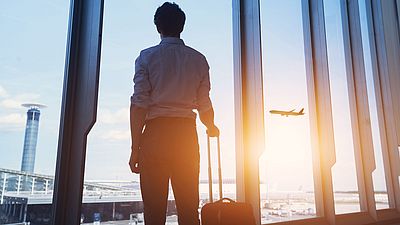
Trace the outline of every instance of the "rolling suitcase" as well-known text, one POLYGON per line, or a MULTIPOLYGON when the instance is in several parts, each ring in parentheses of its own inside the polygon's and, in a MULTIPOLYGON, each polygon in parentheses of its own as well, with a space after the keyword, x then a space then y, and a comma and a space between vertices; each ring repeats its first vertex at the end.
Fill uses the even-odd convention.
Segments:
POLYGON ((256 225, 255 220, 253 214, 252 205, 245 203, 240 203, 228 198, 223 198, 222 187, 221 161, 220 156, 220 140, 217 136, 218 156, 218 166, 219 194, 220 200, 213 202, 212 185, 211 155, 210 148, 210 138, 207 134, 208 160, 208 168, 209 190, 209 198, 210 202, 204 205, 201 210, 201 219, 202 225, 256 225))

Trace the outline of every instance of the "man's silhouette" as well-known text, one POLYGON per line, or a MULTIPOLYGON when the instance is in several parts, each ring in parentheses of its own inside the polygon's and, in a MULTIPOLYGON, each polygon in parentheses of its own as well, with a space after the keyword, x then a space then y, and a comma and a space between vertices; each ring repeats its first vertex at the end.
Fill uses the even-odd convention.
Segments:
POLYGON ((142 51, 135 62, 134 93, 131 98, 130 118, 132 145, 130 163, 131 172, 140 173, 141 190, 144 206, 144 217, 146 225, 165 225, 169 181, 171 181, 178 213, 178 220, 180 225, 199 225, 198 213, 199 199, 199 148, 196 127, 196 114, 192 110, 197 109, 201 122, 205 125, 210 136, 219 136, 219 131, 214 122, 214 112, 209 95, 210 88, 209 67, 205 57, 197 51, 185 45, 180 37, 185 21, 185 14, 177 4, 166 2, 156 10, 154 21, 161 38, 160 44, 142 51))

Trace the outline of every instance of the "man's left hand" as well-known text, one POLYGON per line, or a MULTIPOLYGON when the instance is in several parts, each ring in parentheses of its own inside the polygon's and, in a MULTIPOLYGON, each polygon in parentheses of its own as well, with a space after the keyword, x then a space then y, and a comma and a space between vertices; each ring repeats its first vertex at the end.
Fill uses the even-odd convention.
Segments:
POLYGON ((220 132, 217 126, 215 125, 211 126, 213 127, 207 128, 207 134, 211 137, 219 137, 220 133, 220 132))
POLYGON ((139 150, 137 149, 132 149, 129 163, 130 168, 132 172, 138 174, 140 173, 139 164, 139 150))

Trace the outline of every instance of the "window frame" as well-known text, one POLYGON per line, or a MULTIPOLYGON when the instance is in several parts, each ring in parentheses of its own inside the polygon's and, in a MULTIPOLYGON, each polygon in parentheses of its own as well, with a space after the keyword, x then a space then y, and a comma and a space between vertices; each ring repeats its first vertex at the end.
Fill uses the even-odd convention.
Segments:
POLYGON ((57 157, 56 169, 54 185, 52 212, 52 224, 57 225, 65 225, 80 224, 80 213, 82 197, 86 150, 87 135, 94 124, 96 119, 97 109, 98 90, 100 63, 102 27, 104 0, 70 0, 70 9, 65 67, 63 89, 57 157))
POLYGON ((400 74, 400 68, 396 62, 400 49, 398 38, 399 38, 399 26, 397 26, 396 9, 396 0, 382 1, 378 1, 366 0, 368 25, 371 41, 370 45, 372 50, 371 51, 374 76, 380 81, 379 85, 381 92, 381 96, 380 103, 382 106, 383 113, 380 117, 380 122, 384 128, 385 136, 385 149, 384 153, 388 155, 384 158, 385 173, 387 180, 389 200, 389 205, 391 209, 378 214, 378 219, 385 217, 392 212, 398 212, 400 208, 400 185, 399 181, 400 169, 400 160, 398 148, 398 138, 399 134, 396 128, 396 119, 395 115, 396 111, 395 103, 393 97, 399 94, 394 87, 396 82, 393 82, 396 74, 400 74))

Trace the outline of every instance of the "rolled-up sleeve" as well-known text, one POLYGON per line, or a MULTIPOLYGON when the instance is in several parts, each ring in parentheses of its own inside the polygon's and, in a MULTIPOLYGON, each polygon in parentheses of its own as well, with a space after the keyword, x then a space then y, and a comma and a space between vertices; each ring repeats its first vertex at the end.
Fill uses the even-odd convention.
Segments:
POLYGON ((210 91, 210 81, 209 70, 209 66, 206 60, 204 58, 204 62, 201 71, 201 81, 199 87, 197 91, 197 108, 198 112, 203 112, 208 110, 212 108, 212 105, 211 100, 209 95, 210 91))
POLYGON ((149 79, 149 75, 148 70, 144 62, 143 61, 143 57, 141 53, 138 58, 135 61, 135 72, 133 80, 134 84, 134 92, 132 96, 131 97, 131 104, 142 108, 148 108, 150 104, 151 85, 149 79))

